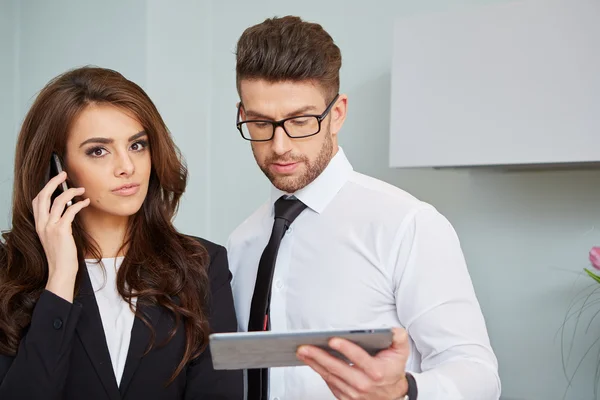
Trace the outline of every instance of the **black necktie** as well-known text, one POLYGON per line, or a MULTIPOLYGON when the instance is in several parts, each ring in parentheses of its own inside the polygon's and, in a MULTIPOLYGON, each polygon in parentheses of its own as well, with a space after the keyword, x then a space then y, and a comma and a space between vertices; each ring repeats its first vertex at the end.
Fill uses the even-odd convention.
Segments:
MULTIPOLYGON (((279 247, 285 233, 295 219, 307 206, 299 200, 295 199, 288 200, 283 196, 274 203, 275 217, 270 239, 261 256, 249 316, 248 331, 265 331, 270 329, 269 313, 272 281, 279 247)), ((249 369, 248 374, 248 400, 267 400, 268 390, 268 369, 249 369)))

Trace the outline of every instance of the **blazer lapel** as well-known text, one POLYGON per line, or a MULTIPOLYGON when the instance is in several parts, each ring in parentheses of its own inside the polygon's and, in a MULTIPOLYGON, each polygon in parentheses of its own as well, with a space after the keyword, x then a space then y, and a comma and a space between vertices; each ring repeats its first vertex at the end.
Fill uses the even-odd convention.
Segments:
POLYGON ((81 278, 79 292, 76 299, 83 307, 76 330, 79 337, 110 399, 117 400, 121 398, 112 366, 110 356, 106 342, 106 338, 102 323, 100 314, 87 269, 85 263, 80 264, 81 278))
MULTIPOLYGON (((125 366, 119 387, 119 391, 122 397, 125 397, 126 392, 143 358, 151 339, 150 331, 141 319, 136 317, 132 328, 131 339, 125 366)), ((160 337, 159 322, 161 314, 158 308, 154 306, 145 306, 137 304, 136 306, 139 312, 142 312, 154 329, 156 336, 154 346, 158 343, 160 337)))

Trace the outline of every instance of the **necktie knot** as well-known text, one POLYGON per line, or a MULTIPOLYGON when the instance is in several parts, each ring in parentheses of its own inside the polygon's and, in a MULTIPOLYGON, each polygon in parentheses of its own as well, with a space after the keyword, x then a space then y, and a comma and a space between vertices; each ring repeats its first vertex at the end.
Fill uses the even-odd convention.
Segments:
POLYGON ((288 227, 294 221, 307 206, 302 202, 296 198, 288 199, 284 196, 281 196, 275 203, 274 207, 275 215, 275 219, 280 218, 286 220, 288 227))

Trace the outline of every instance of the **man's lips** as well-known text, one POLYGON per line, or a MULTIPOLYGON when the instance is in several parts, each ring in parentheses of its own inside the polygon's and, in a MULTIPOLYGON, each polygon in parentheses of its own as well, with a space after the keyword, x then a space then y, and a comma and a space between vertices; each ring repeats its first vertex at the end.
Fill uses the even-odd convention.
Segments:
POLYGON ((299 162, 278 162, 274 163, 271 163, 271 169, 278 173, 283 174, 287 174, 291 173, 296 169, 299 164, 299 162))

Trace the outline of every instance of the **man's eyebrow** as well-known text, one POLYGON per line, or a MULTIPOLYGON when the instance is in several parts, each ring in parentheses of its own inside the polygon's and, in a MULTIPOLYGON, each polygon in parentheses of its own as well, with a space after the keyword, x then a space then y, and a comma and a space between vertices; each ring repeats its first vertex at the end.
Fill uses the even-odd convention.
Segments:
MULTIPOLYGON (((317 107, 311 105, 305 106, 290 112, 283 117, 286 118, 297 116, 302 116, 302 115, 312 111, 316 111, 317 107)), ((269 116, 256 111, 244 109, 246 117, 249 118, 256 119, 275 120, 269 116)))

